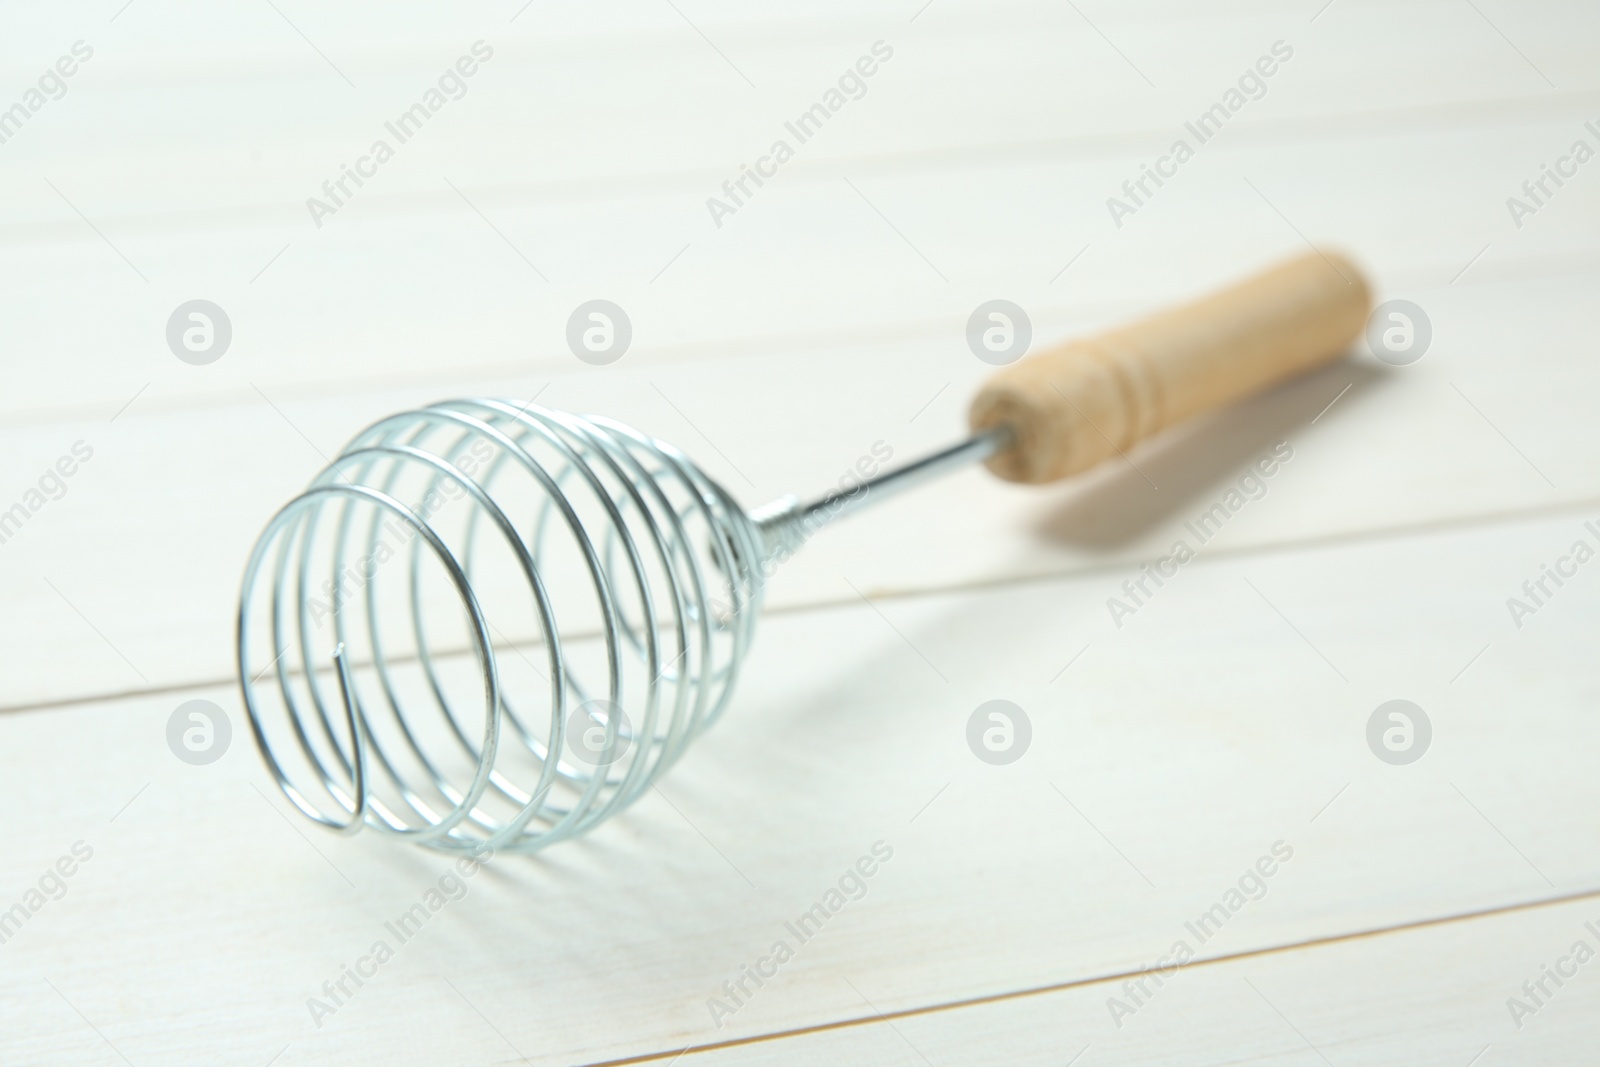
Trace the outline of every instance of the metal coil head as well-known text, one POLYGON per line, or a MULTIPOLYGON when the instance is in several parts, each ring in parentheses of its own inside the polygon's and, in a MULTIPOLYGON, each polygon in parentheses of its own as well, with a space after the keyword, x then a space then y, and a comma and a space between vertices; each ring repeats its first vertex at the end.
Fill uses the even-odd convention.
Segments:
POLYGON ((568 415, 507 400, 450 401, 385 418, 356 436, 308 488, 271 518, 246 565, 236 630, 239 677, 252 730, 267 767, 291 802, 311 819, 349 833, 366 826, 437 848, 530 851, 583 832, 638 798, 724 710, 751 637, 762 594, 762 532, 726 492, 676 449, 608 419, 568 415))

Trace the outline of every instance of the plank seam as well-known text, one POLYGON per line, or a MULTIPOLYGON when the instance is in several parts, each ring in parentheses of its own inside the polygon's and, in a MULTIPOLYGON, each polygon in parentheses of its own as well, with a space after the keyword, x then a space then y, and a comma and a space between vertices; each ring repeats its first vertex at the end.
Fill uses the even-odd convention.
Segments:
MULTIPOLYGON (((576 1067, 619 1067, 684 1058, 694 1055, 820 1033, 850 1029, 882 1022, 1004 1002, 1135 978, 1145 972, 1138 970, 1128 970, 1005 992, 965 998, 947 1002, 798 1027, 702 1045, 580 1064, 576 1067)), ((1567 894, 1343 933, 1193 960, 1184 967, 1207 967, 1298 950, 1394 935, 1410 931, 1494 918, 1600 898, 1600 888, 1590 888, 1567 894)))

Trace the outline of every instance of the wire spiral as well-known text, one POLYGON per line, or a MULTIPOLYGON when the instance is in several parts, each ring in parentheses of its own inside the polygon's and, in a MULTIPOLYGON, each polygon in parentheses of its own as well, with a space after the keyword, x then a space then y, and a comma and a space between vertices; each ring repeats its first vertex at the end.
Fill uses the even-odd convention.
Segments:
POLYGON ((303 492, 271 518, 250 556, 243 579, 236 635, 240 682, 253 733, 270 772, 292 804, 321 824, 351 833, 365 826, 437 848, 531 851, 586 831, 638 798, 724 710, 750 640, 762 594, 761 562, 769 553, 760 525, 678 450, 608 419, 564 414, 503 399, 449 401, 385 418, 358 434, 303 492))

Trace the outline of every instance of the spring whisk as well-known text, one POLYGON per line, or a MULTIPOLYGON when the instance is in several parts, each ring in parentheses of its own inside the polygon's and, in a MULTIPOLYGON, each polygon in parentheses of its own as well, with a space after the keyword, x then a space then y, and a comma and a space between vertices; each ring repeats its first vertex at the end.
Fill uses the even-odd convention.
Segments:
POLYGON ((271 517, 246 564, 237 619, 238 671, 251 729, 270 774, 294 806, 319 824, 348 833, 366 827, 436 848, 531 851, 584 832, 639 798, 726 709, 750 643, 769 572, 824 523, 954 467, 980 460, 1011 481, 1048 482, 1085 468, 1186 416, 1236 398, 1337 355, 1363 327, 1369 296, 1354 265, 1316 253, 1204 300, 1091 341, 1076 342, 1002 369, 981 391, 971 409, 972 437, 941 452, 805 506, 791 496, 749 513, 679 450, 609 419, 570 415, 508 400, 472 399, 440 403, 385 418, 358 434, 302 493, 271 517))
POLYGON ((609 420, 575 417, 498 399, 443 403, 383 419, 357 436, 302 494, 271 519, 247 565, 237 633, 240 670, 252 730, 271 771, 294 805, 319 822, 344 830, 366 825, 431 845, 532 849, 581 832, 637 798, 726 707, 761 597, 762 531, 723 490, 677 450, 609 420), (287 712, 287 731, 272 731, 265 719, 264 688, 270 684, 287 712))

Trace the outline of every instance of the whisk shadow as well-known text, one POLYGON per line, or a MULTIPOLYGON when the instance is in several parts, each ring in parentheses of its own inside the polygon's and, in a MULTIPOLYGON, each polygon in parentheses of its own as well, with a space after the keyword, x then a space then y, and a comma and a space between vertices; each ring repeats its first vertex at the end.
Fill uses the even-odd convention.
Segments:
POLYGON ((1080 478, 1058 507, 1039 521, 1034 531, 1045 540, 1090 550, 1112 550, 1173 519, 1201 506, 1240 474, 1241 469, 1302 429, 1337 397, 1337 404, 1324 417, 1334 418, 1387 377, 1372 364, 1346 359, 1229 409, 1195 419, 1080 478))
MULTIPOLYGON (((1042 520, 1037 532, 1045 538, 1081 549, 1111 551, 1203 506, 1280 440, 1300 441, 1311 422, 1348 417, 1350 408, 1387 377, 1382 367, 1346 359, 1216 416, 1199 419, 1134 452, 1130 462, 1114 462, 1071 487, 1042 520)), ((810 749, 815 737, 874 730, 872 743, 892 747, 896 730, 913 728, 920 711, 892 719, 860 715, 863 703, 895 704, 896 684, 883 679, 882 649, 905 650, 889 640, 883 646, 832 660, 838 669, 828 683, 802 687, 758 702, 738 701, 733 714, 762 736, 760 764, 764 788, 800 797, 817 785, 818 766, 827 766, 827 754, 810 749)), ((951 609, 949 616, 927 619, 898 638, 919 650, 957 643, 950 634, 975 624, 968 612, 951 609)), ((763 805, 741 813, 748 833, 784 834, 785 818, 763 805), (751 824, 771 821, 759 830, 751 824)), ((707 738, 694 761, 720 756, 736 763, 733 746, 707 738)), ((689 791, 705 785, 693 773, 674 780, 673 789, 689 791)), ((771 669, 761 658, 771 654, 764 642, 746 665, 753 670, 771 669)))

